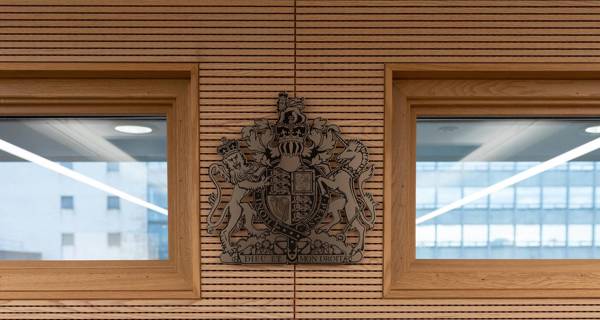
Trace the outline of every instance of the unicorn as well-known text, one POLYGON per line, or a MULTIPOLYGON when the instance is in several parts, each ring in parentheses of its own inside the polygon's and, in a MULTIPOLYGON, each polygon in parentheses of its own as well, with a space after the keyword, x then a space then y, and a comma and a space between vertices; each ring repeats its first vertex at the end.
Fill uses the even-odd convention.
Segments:
POLYGON ((368 153, 367 148, 359 141, 355 140, 351 140, 347 143, 343 152, 338 155, 337 159, 341 166, 323 177, 317 178, 317 185, 319 186, 321 193, 325 193, 328 189, 342 196, 330 202, 327 213, 332 215, 332 220, 320 229, 321 232, 327 232, 342 220, 341 210, 344 212, 347 222, 345 229, 340 235, 344 234, 351 228, 356 229, 359 235, 359 239, 351 251, 351 256, 356 253, 360 253, 364 248, 364 242, 365 232, 373 227, 375 222, 376 216, 375 210, 378 204, 373 199, 372 193, 363 192, 363 183, 370 178, 373 174, 374 169, 373 165, 368 163, 368 153), (368 210, 368 216, 364 213, 368 210), (358 198, 356 191, 358 188, 358 198))

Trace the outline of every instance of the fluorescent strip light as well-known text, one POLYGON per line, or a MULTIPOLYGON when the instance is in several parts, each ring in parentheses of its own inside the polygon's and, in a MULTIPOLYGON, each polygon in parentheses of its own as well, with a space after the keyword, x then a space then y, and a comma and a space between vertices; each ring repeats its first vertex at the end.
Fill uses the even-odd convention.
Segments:
POLYGON ((496 192, 510 186, 536 175, 556 167, 569 161, 596 150, 600 148, 600 138, 598 138, 568 151, 553 158, 521 172, 497 183, 449 204, 443 207, 439 208, 416 219, 416 224, 422 223, 444 214, 452 210, 460 207, 496 192))
POLYGON ((0 139, 0 149, 15 156, 31 162, 45 168, 90 186, 121 198, 132 203, 145 207, 149 209, 168 216, 168 211, 165 209, 134 196, 89 177, 72 170, 52 161, 19 147, 4 140, 0 139))

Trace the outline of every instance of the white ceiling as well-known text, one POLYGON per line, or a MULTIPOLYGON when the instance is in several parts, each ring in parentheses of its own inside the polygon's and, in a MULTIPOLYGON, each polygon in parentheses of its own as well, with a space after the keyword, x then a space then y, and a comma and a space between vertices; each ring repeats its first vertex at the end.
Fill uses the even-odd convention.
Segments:
MULTIPOLYGON (((599 137, 600 134, 587 134, 584 128, 600 125, 600 119, 423 119, 418 121, 417 132, 417 161, 544 161, 599 137)), ((595 151, 576 160, 595 161, 600 160, 600 151, 595 151)))
MULTIPOLYGON (((153 117, 122 118, 114 117, 106 118, 0 118, 0 139, 4 140, 39 155, 54 161, 74 162, 79 161, 166 161, 166 123, 164 119, 153 117), (115 131, 114 127, 119 125, 133 125, 146 126, 152 128, 153 132, 149 134, 139 135, 126 134, 115 131)), ((0 151, 0 161, 24 161, 8 154, 0 151)))

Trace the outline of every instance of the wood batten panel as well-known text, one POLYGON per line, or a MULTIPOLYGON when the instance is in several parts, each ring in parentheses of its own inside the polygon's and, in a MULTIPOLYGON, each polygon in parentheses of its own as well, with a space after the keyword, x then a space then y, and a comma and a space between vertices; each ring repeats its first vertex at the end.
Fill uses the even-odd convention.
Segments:
MULTIPOLYGON (((332 111, 342 109, 365 112, 383 112, 384 85, 377 81, 384 78, 384 63, 471 62, 600 62, 597 48, 600 44, 596 21, 600 18, 600 3, 585 1, 336 1, 297 0, 296 37, 297 84, 298 94, 310 97, 309 107, 325 107, 332 111), (335 86, 334 90, 325 89, 330 85, 335 86)), ((356 266, 299 266, 296 273, 296 317, 306 319, 353 319, 357 318, 430 319, 511 318, 552 319, 597 317, 600 307, 596 300, 407 300, 382 299, 382 267, 380 263, 383 251, 381 218, 376 227, 369 235, 365 261, 356 266)), ((369 120, 373 133, 368 135, 368 143, 383 142, 383 135, 375 123, 369 120)), ((377 175, 370 186, 375 194, 384 187, 377 175)), ((378 146, 372 145, 369 150, 380 152, 378 146)), ((377 163, 383 159, 370 156, 377 163)))
MULTIPOLYGON (((223 42, 229 44, 221 48, 231 48, 231 53, 223 51, 213 59, 200 60, 199 68, 204 71, 199 76, 200 121, 201 159, 201 168, 206 168, 212 163, 221 159, 215 153, 222 137, 239 139, 241 127, 263 116, 269 119, 274 114, 277 91, 293 91, 293 27, 292 7, 277 7, 282 19, 269 19, 273 14, 263 15, 262 21, 253 21, 253 23, 262 23, 265 36, 262 40, 247 38, 245 34, 238 35, 232 31, 223 42), (243 52, 248 52, 247 60, 242 58, 243 52), (286 28, 272 28, 280 24, 286 28), (258 43, 266 43, 259 48, 258 43), (245 51, 251 48, 256 52, 245 51), (239 42, 236 49, 234 42, 239 42)), ((294 275, 292 266, 253 265, 249 266, 223 265, 220 261, 221 245, 217 236, 206 233, 206 220, 209 209, 208 196, 214 188, 205 170, 201 175, 201 244, 206 246, 201 255, 203 275, 202 290, 204 296, 214 301, 236 301, 236 313, 223 312, 218 315, 224 318, 242 318, 246 317, 259 318, 293 318, 294 275), (237 310, 255 299, 260 299, 263 303, 262 310, 254 313, 237 310)), ((238 27, 239 23, 235 21, 228 21, 231 27, 238 27)), ((229 20, 238 19, 233 14, 229 20)), ((256 9, 252 6, 247 6, 251 11, 256 9)), ((280 4, 291 4, 281 0, 280 4)))
POLYGON ((61 319, 68 318, 91 319, 210 319, 220 318, 225 319, 245 318, 276 319, 289 318, 289 312, 291 305, 290 299, 246 299, 242 302, 232 299, 205 299, 197 301, 174 300, 166 301, 152 301, 129 303, 124 303, 120 301, 108 301, 91 303, 78 301, 62 301, 38 303, 34 302, 24 303, 20 301, 4 302, 0 314, 0 319, 61 319))
MULTIPOLYGON (((221 137, 238 138, 243 125, 250 124, 259 117, 272 118, 275 111, 276 95, 279 91, 293 91, 293 29, 292 32, 273 42, 269 51, 285 59, 259 59, 249 62, 238 59, 226 60, 221 58, 217 61, 203 62, 199 67, 206 72, 200 74, 199 82, 201 141, 203 147, 201 153, 202 158, 201 167, 207 168, 211 163, 220 159, 216 154, 216 149, 220 142, 221 137)), ((206 220, 209 209, 208 195, 214 190, 206 171, 201 175, 206 178, 202 183, 201 196, 202 245, 208 246, 202 253, 202 269, 204 273, 202 289, 206 296, 215 299, 237 299, 243 304, 245 300, 259 297, 268 301, 279 299, 285 301, 286 316, 291 318, 293 310, 293 291, 294 275, 292 266, 280 266, 262 265, 246 266, 224 265, 220 263, 221 244, 217 237, 206 233, 206 220)), ((247 313, 237 315, 242 318, 251 314, 247 313)), ((277 313, 266 313, 270 316, 277 313)))
POLYGON ((268 63, 293 61, 293 2, 284 0, 278 1, 259 1, 254 0, 241 3, 236 1, 226 4, 216 1, 183 1, 164 3, 160 1, 128 3, 108 1, 94 2, 55 2, 49 1, 27 3, 4 1, 0 5, 0 61, 73 62, 77 61, 150 62, 243 62, 247 63, 262 62, 268 63))
MULTIPOLYGON (((377 169, 374 177, 366 184, 367 190, 375 195, 376 200, 382 203, 383 179, 382 163, 383 147, 383 120, 384 84, 381 80, 384 74, 384 64, 363 64, 359 65, 342 63, 336 64, 319 62, 315 63, 299 63, 297 65, 297 95, 306 97, 308 114, 312 112, 340 126, 343 135, 348 138, 361 140, 369 147, 369 158, 377 169)), ((376 226, 367 234, 363 260, 358 265, 336 266, 298 266, 296 272, 296 317, 301 318, 326 319, 344 317, 370 317, 366 314, 329 312, 324 310, 338 310, 337 301, 353 297, 381 299, 382 293, 382 265, 383 247, 381 242, 382 234, 382 210, 377 210, 376 226), (329 307, 320 308, 310 302, 332 303, 329 307)))
POLYGON ((355 63, 372 62, 390 63, 395 62, 538 62, 542 56, 545 61, 580 62, 599 62, 597 30, 599 8, 596 2, 559 1, 470 1, 327 1, 299 0, 297 4, 297 62, 355 63))
POLYGON ((345 319, 358 318, 383 319, 387 318, 400 319, 531 319, 590 319, 598 317, 600 311, 594 300, 581 301, 577 304, 564 304, 564 301, 546 300, 539 304, 524 304, 522 300, 438 300, 425 303, 421 300, 406 300, 398 301, 373 298, 323 299, 312 299, 308 298, 297 301, 297 307, 300 311, 296 317, 300 319, 345 319), (303 307, 307 307, 306 312, 303 307))
MULTIPOLYGON (((78 0, 66 3, 62 1, 0 1, 0 61, 48 62, 53 61, 75 62, 79 61, 100 62, 199 62, 198 92, 200 116, 201 168, 207 168, 210 163, 219 160, 215 150, 221 136, 239 138, 239 121, 250 122, 257 116, 252 112, 261 111, 267 116, 273 110, 277 92, 281 90, 293 91, 293 56, 294 52, 293 1, 286 0, 202 1, 177 0, 168 2, 153 0, 131 2, 78 0), (240 110, 245 110, 245 117, 230 117, 240 110), (213 122, 215 118, 223 121, 216 127, 213 122)), ((204 170, 201 174, 201 281, 202 300, 56 301, 4 301, 0 306, 0 318, 45 319, 74 318, 97 319, 163 319, 167 318, 190 319, 278 319, 293 318, 293 266, 234 266, 220 264, 220 243, 217 236, 206 234, 206 216, 209 209, 207 198, 213 187, 204 170)))

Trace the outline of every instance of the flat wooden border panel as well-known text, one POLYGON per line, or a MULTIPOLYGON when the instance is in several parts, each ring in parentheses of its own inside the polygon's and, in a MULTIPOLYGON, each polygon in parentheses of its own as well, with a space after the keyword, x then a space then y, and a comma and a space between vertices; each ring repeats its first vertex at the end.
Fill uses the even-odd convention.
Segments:
POLYGON ((0 261, 0 299, 69 299, 198 298, 200 293, 199 202, 199 158, 198 135, 197 74, 197 65, 45 64, 0 64, 0 115, 25 116, 164 115, 167 119, 169 211, 169 260, 162 261, 0 261))
POLYGON ((386 177, 384 281, 385 297, 396 298, 575 298, 600 297, 600 260, 519 260, 415 259, 415 164, 416 122, 418 117, 496 117, 500 116, 519 117, 600 117, 600 100, 597 92, 600 85, 600 70, 589 68, 580 74, 560 65, 467 65, 453 66, 439 65, 401 66, 388 66, 386 88, 385 167, 386 177))

